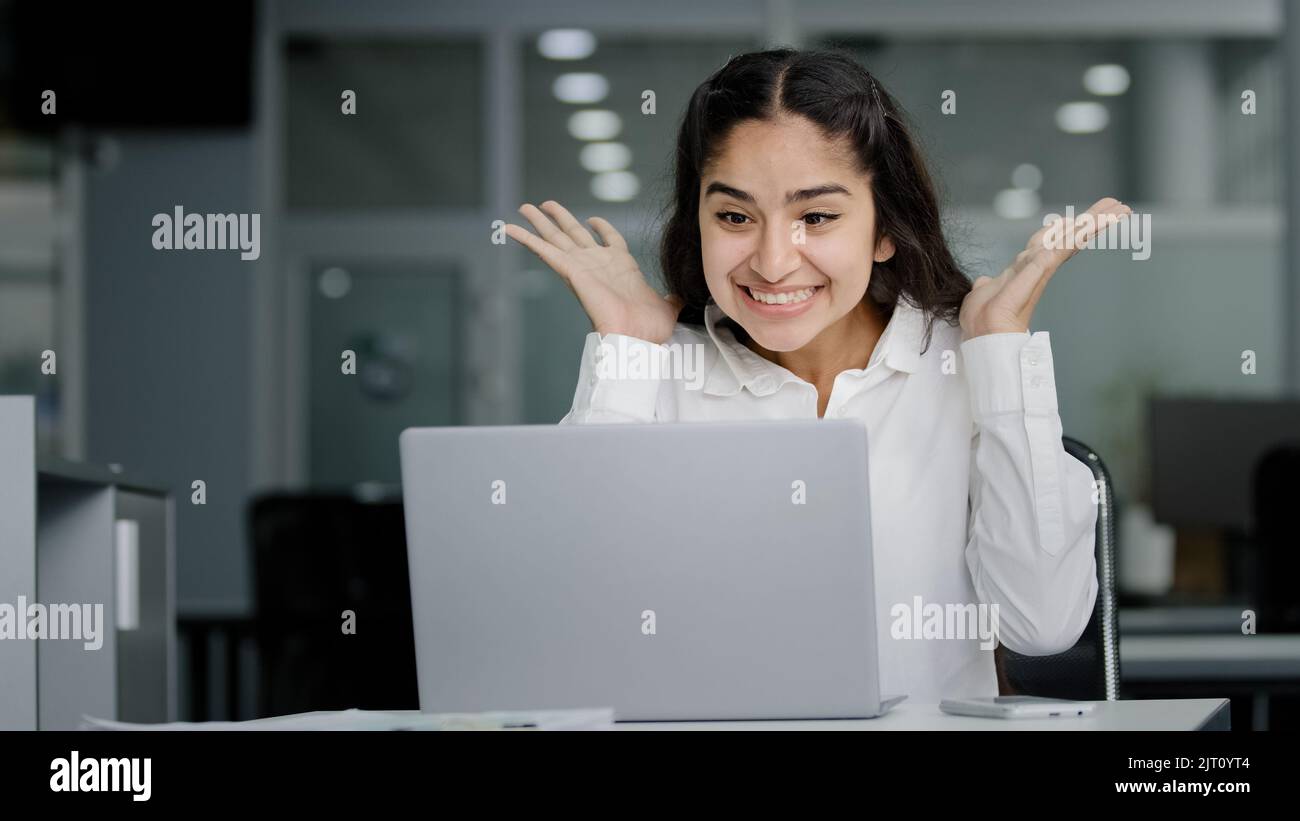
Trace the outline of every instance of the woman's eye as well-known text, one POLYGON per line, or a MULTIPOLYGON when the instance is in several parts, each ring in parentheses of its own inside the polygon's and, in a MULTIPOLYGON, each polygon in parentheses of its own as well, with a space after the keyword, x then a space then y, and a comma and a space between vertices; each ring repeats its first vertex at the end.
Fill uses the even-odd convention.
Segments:
POLYGON ((824 225, 838 218, 838 215, 833 214, 816 212, 807 214, 802 218, 806 224, 813 226, 824 225), (811 219, 817 219, 817 222, 807 222, 811 219))
MULTIPOLYGON (((816 212, 803 215, 801 219, 808 225, 813 227, 824 225, 838 218, 840 215, 820 212, 816 212)), ((716 214, 718 218, 731 225, 738 226, 746 224, 749 218, 745 215, 735 211, 723 211, 716 214)))

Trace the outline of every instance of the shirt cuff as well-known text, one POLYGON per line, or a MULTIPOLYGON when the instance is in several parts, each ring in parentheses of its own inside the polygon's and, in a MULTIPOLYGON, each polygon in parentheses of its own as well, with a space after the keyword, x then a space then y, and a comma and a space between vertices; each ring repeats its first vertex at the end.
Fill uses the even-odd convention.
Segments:
POLYGON ((587 335, 582 356, 575 408, 587 408, 595 416, 615 415, 648 422, 654 421, 657 401, 663 375, 668 373, 668 349, 664 346, 637 338, 618 334, 601 335, 593 331, 587 335))
POLYGON ((965 366, 973 416, 977 420, 998 414, 1022 412, 1029 416, 1056 415, 1058 411, 1057 397, 1049 333, 1044 330, 1034 333, 1001 333, 978 336, 961 343, 962 358, 965 366))
POLYGON ((1028 470, 1031 481, 1040 546, 1051 555, 1057 555, 1064 546, 1061 476, 1061 460, 1070 458, 1063 450, 1049 333, 1043 331, 1035 333, 1008 333, 984 335, 963 342, 961 346, 975 423, 993 429, 999 427, 993 418, 1007 414, 1020 414, 1027 446, 1028 470))

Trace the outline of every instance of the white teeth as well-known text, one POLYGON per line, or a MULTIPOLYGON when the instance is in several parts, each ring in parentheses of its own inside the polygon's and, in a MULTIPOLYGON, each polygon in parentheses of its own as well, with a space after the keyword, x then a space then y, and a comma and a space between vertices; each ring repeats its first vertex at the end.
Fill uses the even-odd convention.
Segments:
POLYGON ((785 304, 801 302, 809 298, 816 292, 817 288, 808 288, 794 292, 785 292, 777 294, 771 294, 760 292, 747 288, 747 292, 757 301, 766 304, 785 304))

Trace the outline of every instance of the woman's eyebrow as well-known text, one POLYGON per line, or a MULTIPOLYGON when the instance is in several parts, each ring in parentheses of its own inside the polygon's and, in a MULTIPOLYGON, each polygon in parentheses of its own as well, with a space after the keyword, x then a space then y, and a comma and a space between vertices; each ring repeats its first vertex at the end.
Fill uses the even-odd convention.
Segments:
POLYGON ((756 202, 752 195, 719 181, 711 181, 706 189, 705 196, 706 198, 716 193, 720 194, 751 203, 756 202))
POLYGON ((787 205, 816 198, 822 196, 832 194, 842 194, 846 196, 852 196, 848 189, 838 183, 826 183, 812 188, 801 189, 787 194, 786 199, 787 205))
MULTIPOLYGON (((852 197, 851 193, 842 185, 834 183, 827 183, 813 187, 798 190, 787 193, 785 200, 787 205, 812 199, 829 194, 842 194, 852 197)), ((719 181, 713 181, 707 186, 705 197, 718 193, 751 203, 755 203, 754 197, 748 193, 719 181)))

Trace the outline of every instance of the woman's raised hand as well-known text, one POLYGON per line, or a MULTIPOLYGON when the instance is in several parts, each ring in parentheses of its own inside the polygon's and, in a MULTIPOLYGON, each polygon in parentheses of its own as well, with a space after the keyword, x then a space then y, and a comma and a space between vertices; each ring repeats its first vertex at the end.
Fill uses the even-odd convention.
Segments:
POLYGON ((526 247, 556 272, 576 295, 592 323, 594 330, 602 335, 616 333, 661 344, 671 337, 682 302, 675 296, 663 297, 650 287, 631 254, 624 239, 609 222, 599 217, 590 217, 589 222, 602 241, 603 245, 559 203, 548 200, 539 208, 525 202, 518 210, 534 226, 540 237, 517 225, 506 223, 506 234, 526 247))
POLYGON ((1072 221, 1059 218, 1033 234, 1026 245, 1009 266, 997 277, 980 276, 975 280, 960 309, 960 321, 964 340, 987 334, 1028 331, 1034 310, 1046 286, 1058 268, 1100 232, 1131 215, 1131 208, 1113 198, 1107 197, 1093 204, 1086 212, 1076 215, 1072 221))

